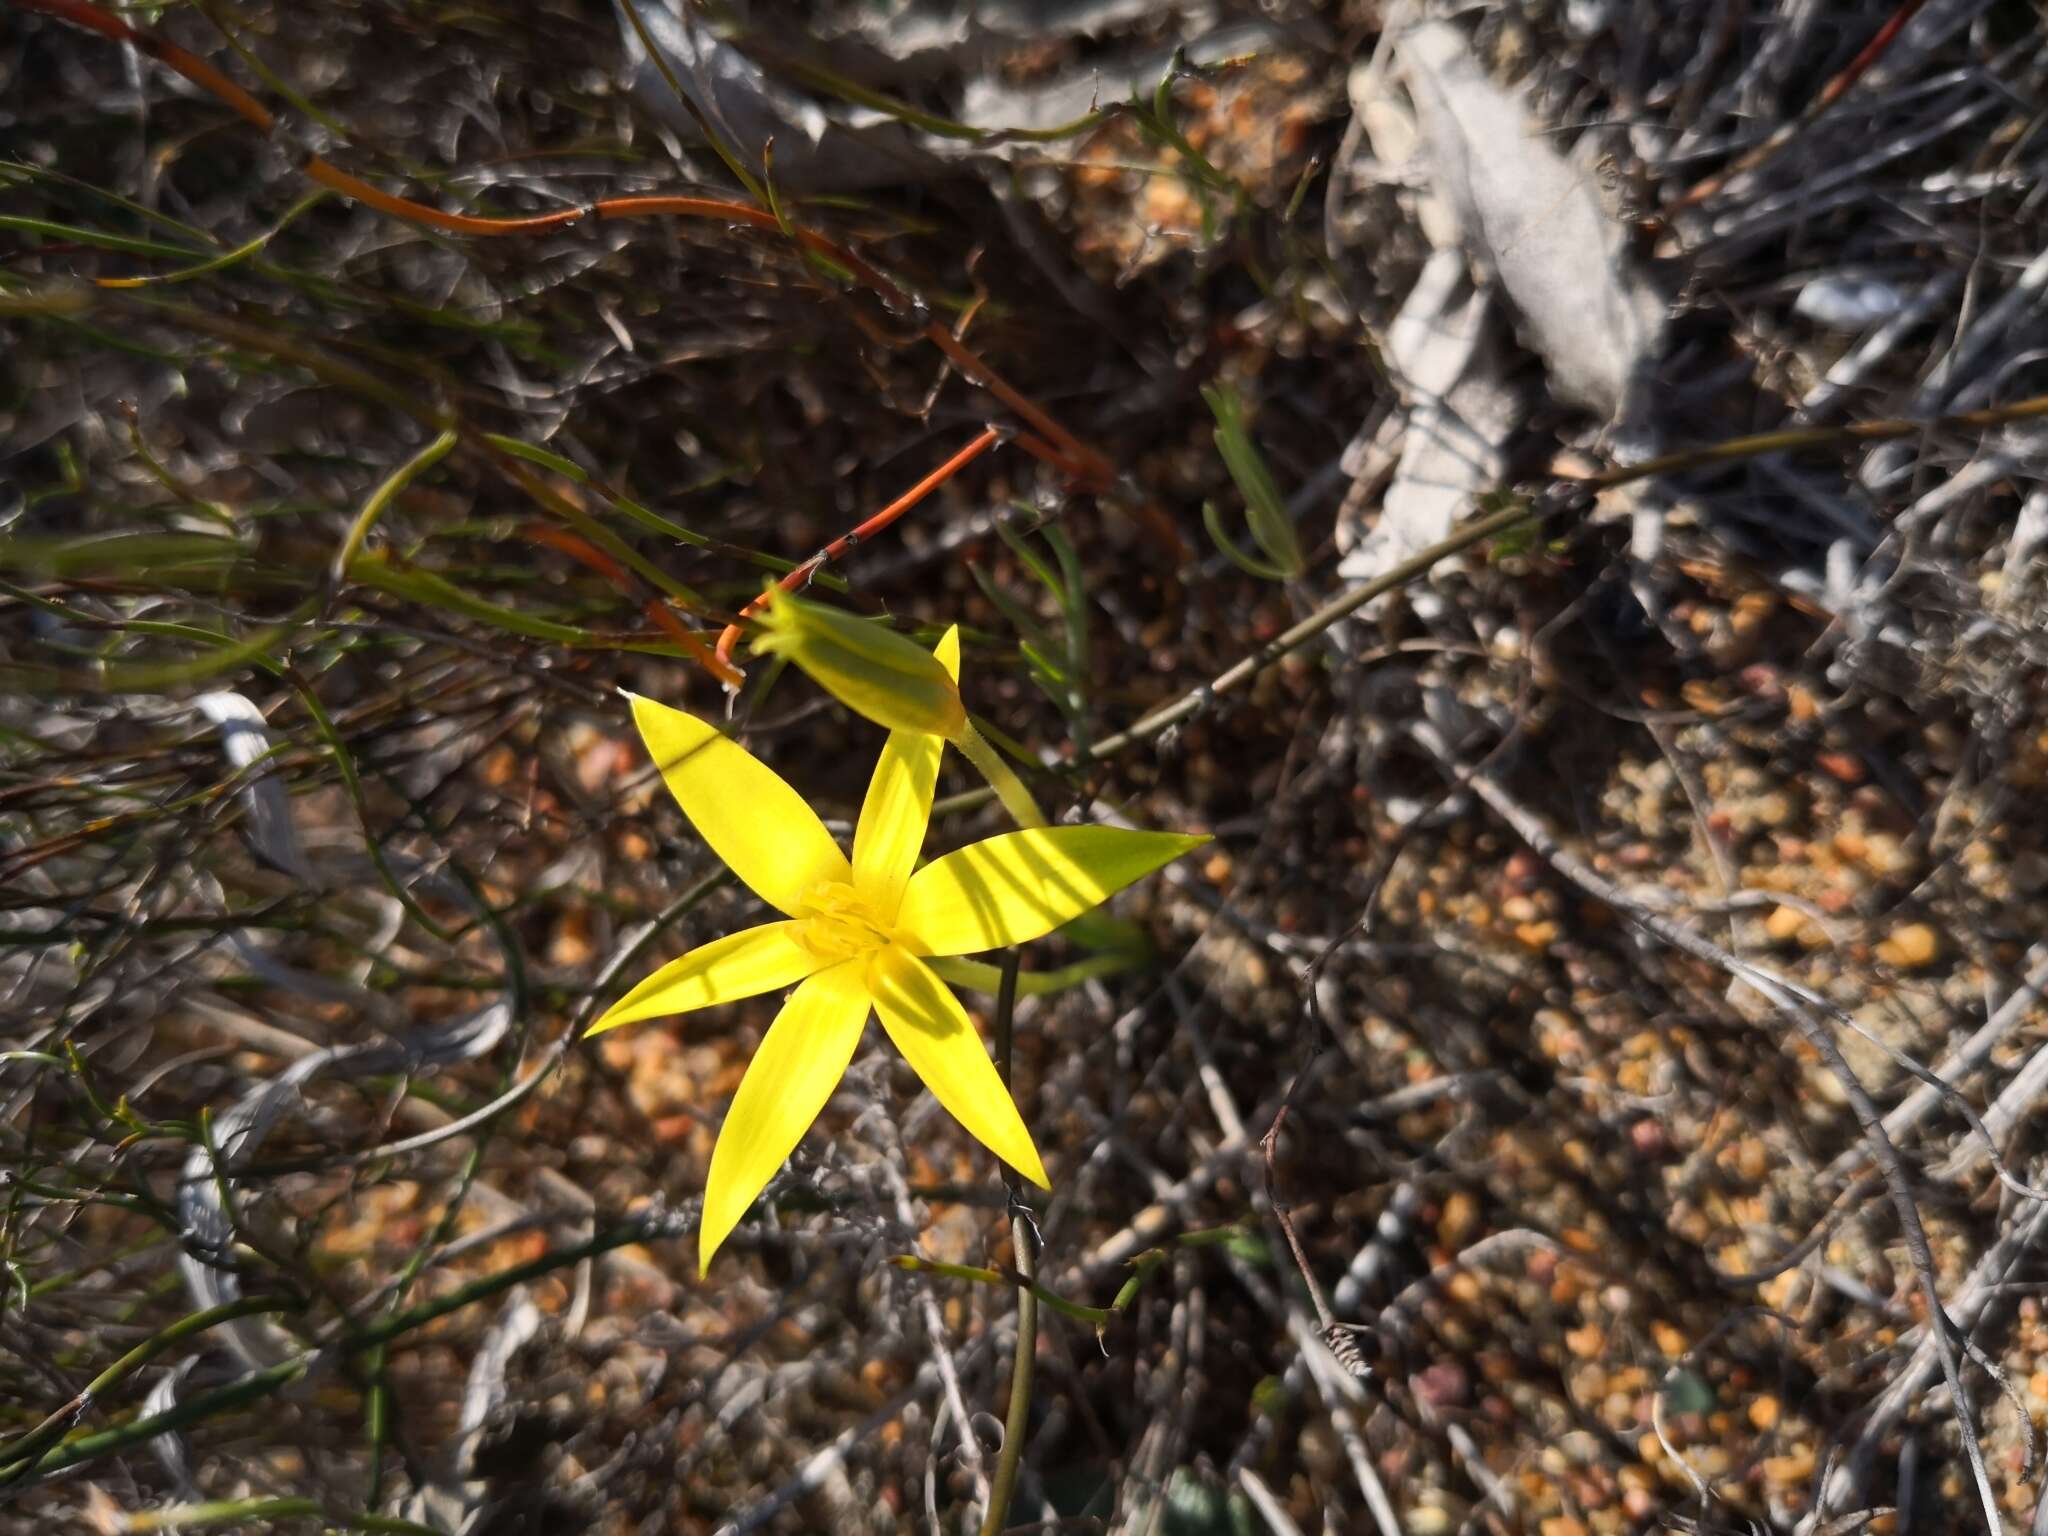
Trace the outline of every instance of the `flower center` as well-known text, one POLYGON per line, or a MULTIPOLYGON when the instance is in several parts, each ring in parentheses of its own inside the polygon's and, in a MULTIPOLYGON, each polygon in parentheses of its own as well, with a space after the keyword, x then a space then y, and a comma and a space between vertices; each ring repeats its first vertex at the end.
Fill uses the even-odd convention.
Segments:
POLYGON ((870 905, 862 900, 852 885, 835 881, 817 882, 805 890, 797 906, 795 941, 822 962, 832 963, 875 951, 896 940, 895 931, 881 920, 870 905))

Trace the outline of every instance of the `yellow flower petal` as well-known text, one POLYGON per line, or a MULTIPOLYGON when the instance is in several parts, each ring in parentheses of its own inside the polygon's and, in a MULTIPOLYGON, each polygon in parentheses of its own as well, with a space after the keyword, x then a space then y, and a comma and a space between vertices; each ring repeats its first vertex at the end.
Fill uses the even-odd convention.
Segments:
POLYGON ((1117 891, 1209 839, 1203 835, 1144 832, 1099 826, 1028 829, 990 838, 934 860, 910 877, 895 925, 927 954, 946 957, 1024 942, 1040 936, 1091 909, 1117 891))
POLYGON ((815 973, 798 987, 776 1016, 743 1078, 714 1147, 699 1230, 700 1276, 707 1270, 712 1257, 762 1189, 778 1171, 827 1102, 851 1060, 871 1008, 862 963, 852 960, 815 973))
POLYGON ((683 811, 714 853, 766 902, 793 917, 805 889, 820 881, 851 882, 851 869, 841 849, 801 797, 772 770, 705 721, 640 696, 632 696, 634 718, 647 747, 683 811))
POLYGON ((943 669, 921 645, 890 627, 835 608, 771 589, 757 620, 759 627, 753 647, 757 653, 778 653, 787 657, 848 707, 886 728, 933 732, 952 740, 968 721, 957 686, 957 666, 943 669))
POLYGON ((942 1106, 990 1151, 1042 1188, 1050 1188, 1041 1160, 1013 1100, 961 1004, 923 962, 893 944, 877 952, 870 963, 868 978, 876 1011, 887 1034, 942 1106))
POLYGON ((585 1033, 591 1035, 645 1019, 677 1014, 778 989, 803 979, 819 967, 817 959, 794 941, 795 923, 781 922, 753 927, 697 947, 649 975, 595 1021, 585 1033))
MULTIPOLYGON (((889 735, 868 789, 855 833, 852 863, 856 890, 884 922, 892 921, 926 834, 943 744, 942 737, 928 732, 899 729, 889 735)), ((942 637, 935 654, 949 677, 957 678, 959 651, 958 632, 954 626, 942 637)))

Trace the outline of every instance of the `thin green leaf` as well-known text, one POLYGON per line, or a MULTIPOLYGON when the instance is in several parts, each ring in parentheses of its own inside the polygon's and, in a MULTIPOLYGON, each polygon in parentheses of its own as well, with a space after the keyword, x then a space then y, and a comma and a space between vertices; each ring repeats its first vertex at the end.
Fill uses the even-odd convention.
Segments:
POLYGON ((1277 566, 1250 554, 1238 548, 1222 525, 1220 516, 1213 502, 1205 501, 1201 507, 1204 525, 1217 549, 1237 566, 1254 576, 1264 580, 1281 581, 1288 579, 1287 573, 1277 566))
MULTIPOLYGON (((1215 443, 1246 505, 1247 520, 1254 537, 1269 562, 1288 579, 1298 576, 1306 565, 1292 521, 1273 475, 1250 435, 1242 401, 1230 384, 1220 382, 1202 387, 1202 394, 1216 420, 1215 443)), ((1229 541, 1219 538, 1218 542, 1229 552, 1229 541)), ((1215 527, 1212 516, 1205 508, 1205 518, 1215 527)))

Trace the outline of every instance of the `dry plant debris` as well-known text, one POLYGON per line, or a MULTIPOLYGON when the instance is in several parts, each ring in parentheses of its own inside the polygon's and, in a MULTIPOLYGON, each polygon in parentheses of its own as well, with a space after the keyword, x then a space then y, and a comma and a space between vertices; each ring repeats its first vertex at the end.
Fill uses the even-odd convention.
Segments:
MULTIPOLYGON (((508 1532, 973 1530, 992 1496, 1026 1228, 1044 1306, 1012 1526, 1131 1533, 2041 1530, 2048 1219, 2048 488, 2039 397, 2048 393, 2048 44, 2030 11, 1976 0, 1262 6, 1066 4, 703 7, 675 51, 703 115, 681 107, 615 7, 357 8, 213 0, 118 13, 81 0, 14 0, 0 53, 0 1528, 508 1532), (619 688, 715 716, 717 633, 792 569, 813 596, 930 642, 960 624, 967 700, 1057 817, 1213 832, 1216 842, 1119 900, 1110 924, 1035 948, 1014 1011, 1014 1093, 1053 1183, 1027 1211, 889 1051, 872 1043, 702 1283, 692 1199, 773 997, 578 1041, 633 979, 751 917, 640 756, 619 688), (1202 389, 1226 388, 1293 524, 1298 570, 1265 567, 1202 389), (266 133, 217 89, 118 41, 142 25, 278 115, 266 133), (517 236, 420 225, 390 195, 466 220, 542 220, 517 236), (639 197, 747 216, 560 216, 639 197)), ((881 733, 745 646, 733 722, 748 748, 851 827, 881 733)), ((943 780, 931 847, 960 847, 1005 825, 967 776, 943 780)))

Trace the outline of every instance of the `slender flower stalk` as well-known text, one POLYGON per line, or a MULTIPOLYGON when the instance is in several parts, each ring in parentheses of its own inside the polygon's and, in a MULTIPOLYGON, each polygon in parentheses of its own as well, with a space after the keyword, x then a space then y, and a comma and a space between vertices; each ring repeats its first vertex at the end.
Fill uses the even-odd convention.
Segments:
MULTIPOLYGON (((1006 1525, 1028 1434, 1037 1341, 1038 1300, 1035 1288, 1036 1262, 1033 1220, 1014 1183, 1010 1188, 1010 1222, 1015 1268, 1022 1282, 1017 1291, 1018 1320, 1004 1423, 1004 1438, 979 1536, 999 1536, 1006 1525)), ((1011 1075, 1014 1008, 1020 959, 1013 949, 1003 956, 997 1007, 995 1052, 999 1074, 1007 1085, 1011 1075)))
MULTIPOLYGON (((700 1273, 820 1112, 849 1064, 871 1012, 941 1105, 1000 1160, 1040 1187, 1050 1187, 1037 1148, 967 1013, 927 961, 1017 945, 1049 933, 1208 838, 1094 826, 1040 827, 994 836, 916 867, 928 823, 943 741, 928 729, 894 729, 883 748, 859 818, 850 860, 793 787, 706 721, 641 697, 631 699, 636 726, 669 787, 704 842, 781 918, 700 946, 652 974, 598 1018, 589 1033, 794 986, 745 1073, 714 1148, 699 1234, 700 1273)), ((936 658, 950 679, 958 672, 958 631, 947 632, 936 658)))
POLYGON ((955 745, 985 779, 1019 828, 1043 828, 1048 822, 1028 788, 970 720, 959 693, 956 671, 914 642, 886 626, 771 588, 763 599, 754 651, 785 656, 852 710, 889 729, 929 732, 955 745))
POLYGON ((909 638, 880 623, 769 588, 759 617, 754 652, 785 656, 848 707, 886 729, 929 733, 954 742, 970 727, 953 667, 909 638))
POLYGON ((969 721, 956 744, 962 753, 987 782, 1010 817, 1022 828, 1037 828, 1047 826, 1047 820, 1030 790, 994 747, 969 721))

